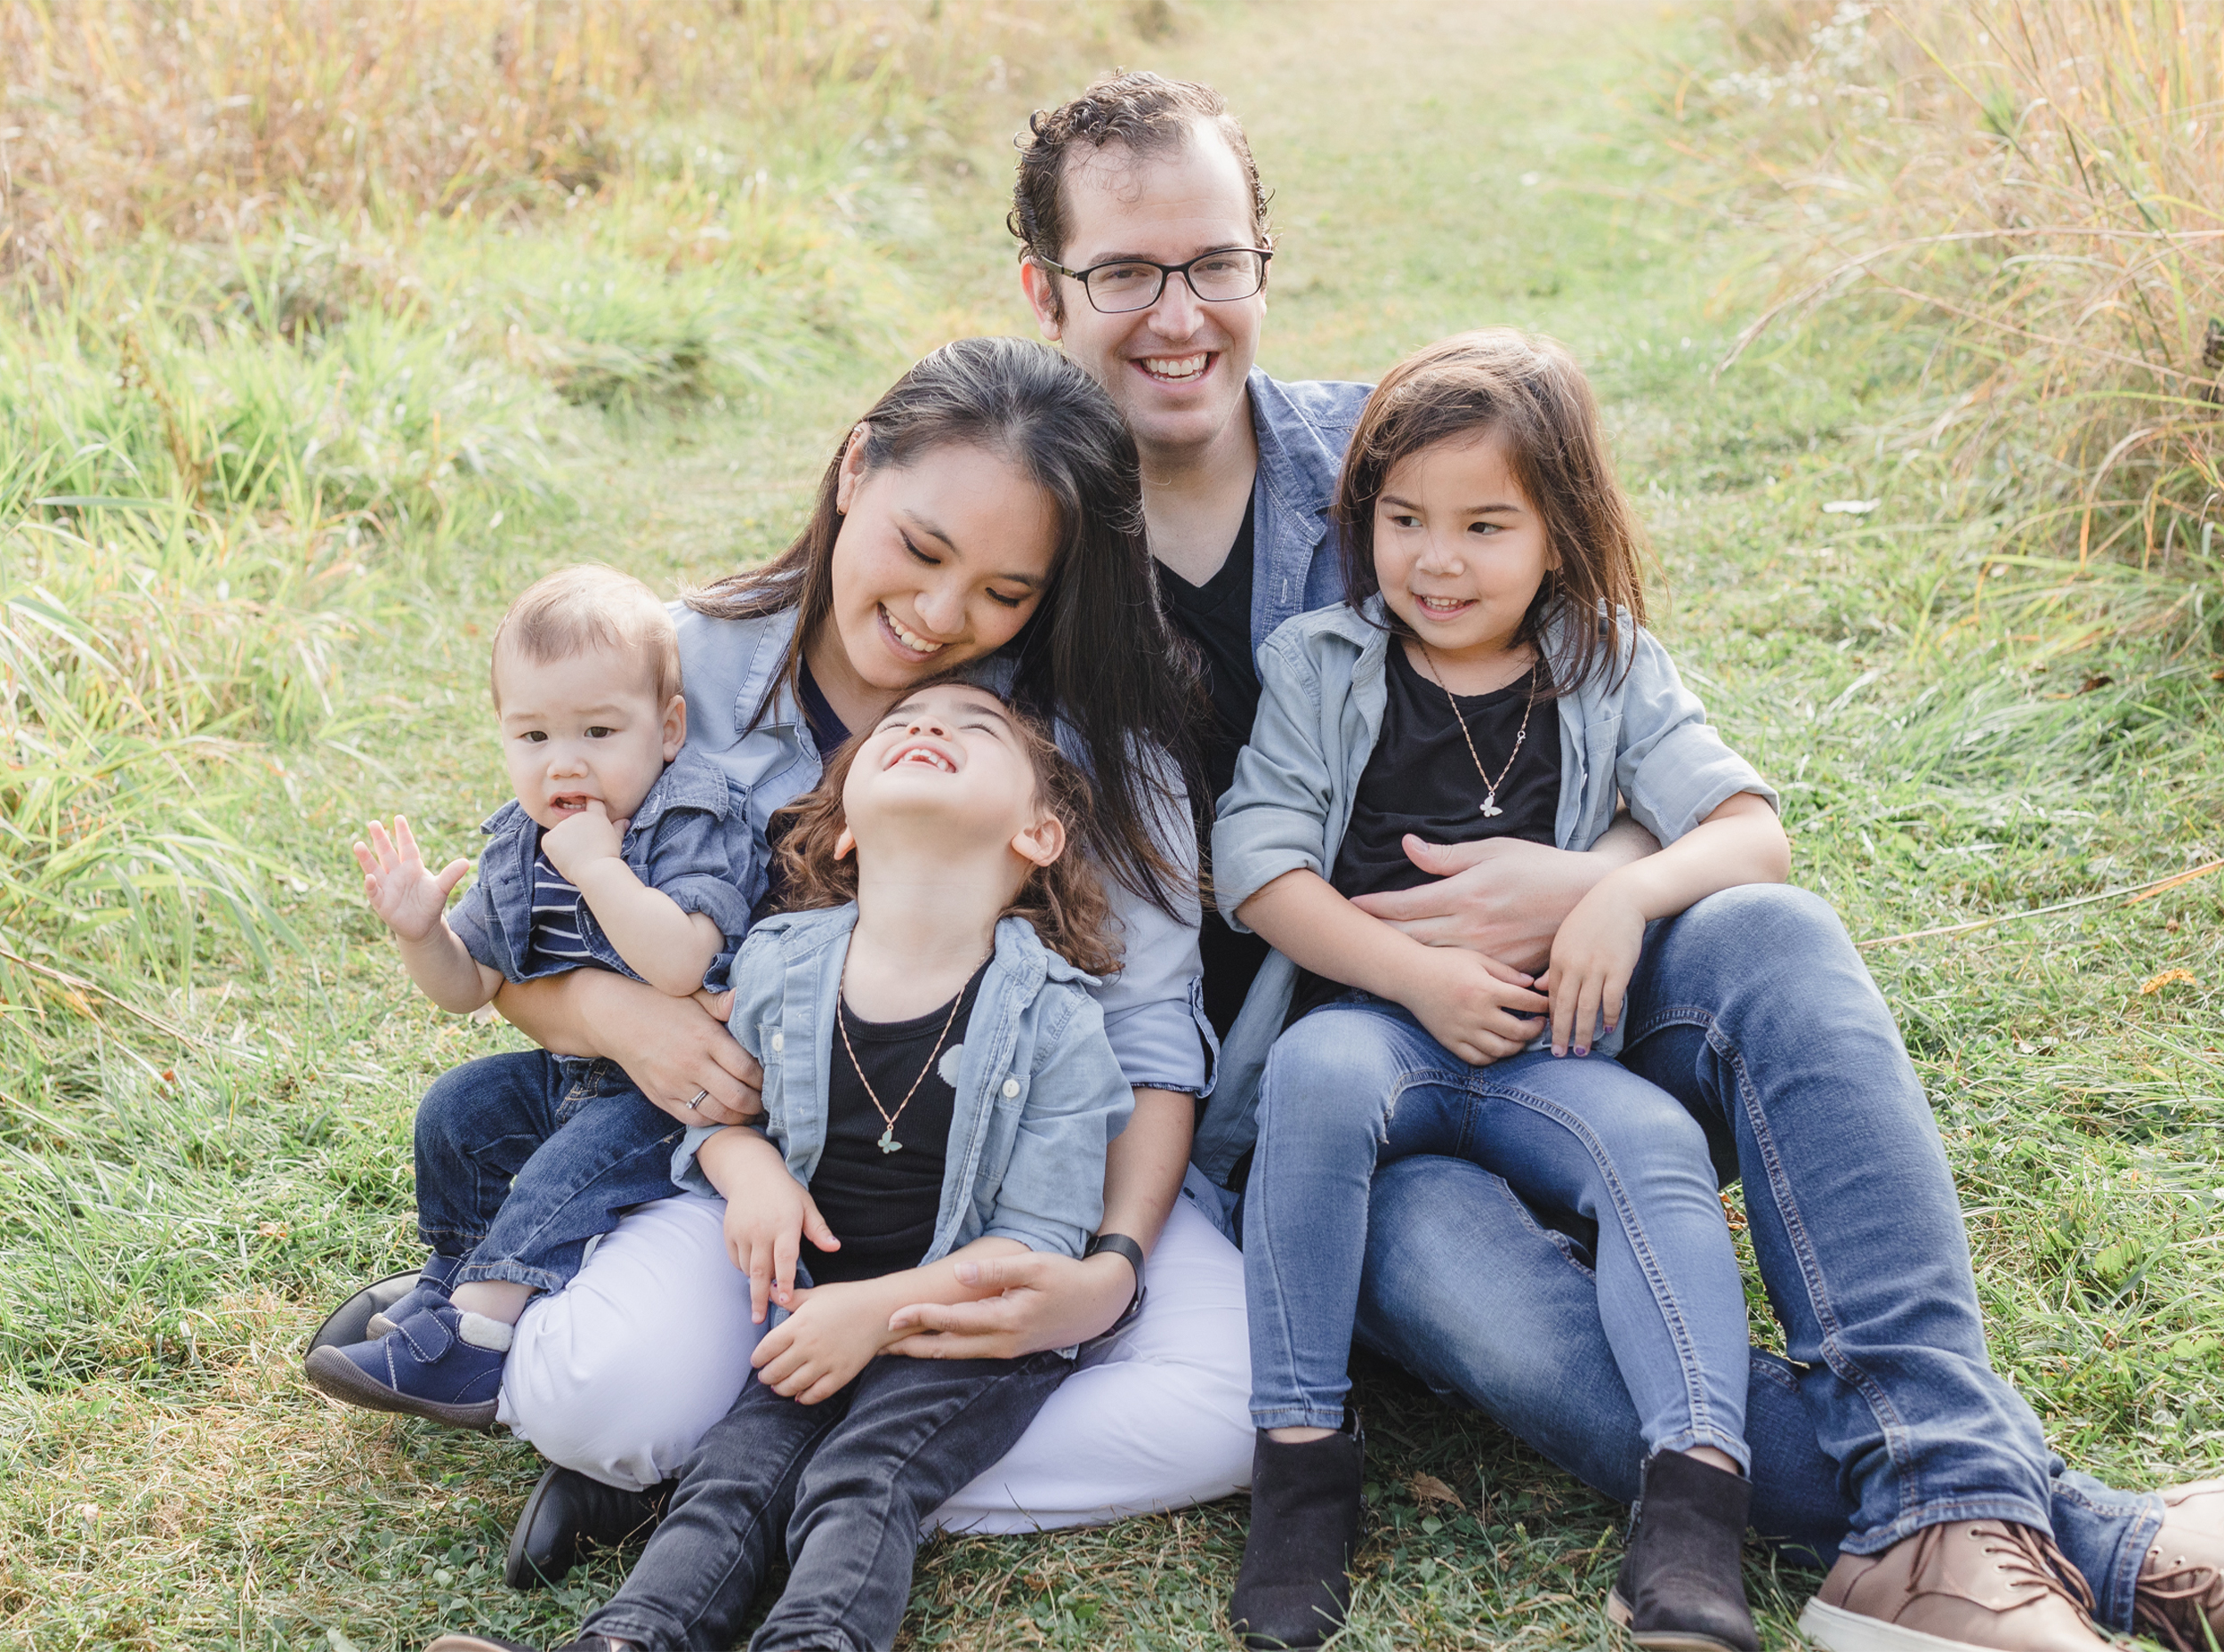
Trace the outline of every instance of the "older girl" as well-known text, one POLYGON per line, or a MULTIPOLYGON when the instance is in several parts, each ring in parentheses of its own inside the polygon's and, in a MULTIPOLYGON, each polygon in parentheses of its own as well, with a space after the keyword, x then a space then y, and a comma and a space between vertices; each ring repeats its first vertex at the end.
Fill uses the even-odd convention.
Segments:
POLYGON ((1257 1146, 1244 1197, 1256 1426, 1253 1527, 1231 1615, 1253 1645, 1316 1646, 1342 1621, 1360 1511, 1361 1446, 1346 1424, 1347 1364, 1365 1252, 1369 1189, 1377 1164, 1419 1153, 1469 1157, 1527 1197, 1597 1222, 1600 1301, 1616 1360, 1645 1422, 1648 1495, 1615 1600, 1644 1647, 1754 1652, 1737 1565, 1748 1502, 1744 1414, 1748 1344, 1743 1295, 1702 1132, 1672 1099, 1609 1060, 1561 1061, 1611 1048, 1647 925, 1725 887, 1783 880, 1789 855, 1768 786, 1716 737, 1658 644, 1645 633, 1635 522, 1612 480, 1589 386, 1559 346, 1500 330, 1446 340, 1397 367, 1372 395, 1351 441, 1337 507, 1348 562, 1348 604, 1285 624, 1261 650, 1261 706, 1213 834, 1216 890, 1223 912, 1276 947, 1230 1035, 1230 1078, 1258 1083, 1257 1146), (1543 981, 1463 948, 1429 948, 1352 903, 1419 881, 1407 842, 1461 843, 1505 834, 1583 849, 1609 824, 1617 793, 1664 849, 1602 879, 1561 926, 1543 981), (1262 1071, 1241 1059, 1273 1041, 1262 1071))

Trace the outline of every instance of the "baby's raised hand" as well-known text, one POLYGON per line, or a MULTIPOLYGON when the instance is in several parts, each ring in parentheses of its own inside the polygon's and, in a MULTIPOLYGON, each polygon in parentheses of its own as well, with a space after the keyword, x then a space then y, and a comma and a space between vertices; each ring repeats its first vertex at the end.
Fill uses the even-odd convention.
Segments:
POLYGON ((447 899, 469 871, 471 863, 458 858, 436 874, 427 869, 406 818, 396 816, 391 835, 378 820, 368 823, 369 843, 359 840, 351 846, 354 856, 365 874, 364 892, 368 904, 400 940, 421 942, 441 923, 447 899))
POLYGON ((1488 956, 1455 947, 1430 948, 1422 985, 1403 1001, 1438 1042, 1463 1061, 1479 1067, 1519 1053, 1536 1034, 1548 1002, 1526 974, 1488 956))
POLYGON ((592 861, 619 856, 626 821, 612 821, 600 800, 590 799, 582 809, 566 818, 543 834, 542 847, 553 866, 568 879, 576 883, 579 874, 592 861))
POLYGON ((1576 905, 1556 934, 1545 982, 1551 999, 1551 1046, 1554 1055, 1586 1055, 1601 1022, 1609 1032, 1619 1023, 1629 983, 1640 956, 1647 921, 1633 901, 1620 898, 1603 882, 1576 905))

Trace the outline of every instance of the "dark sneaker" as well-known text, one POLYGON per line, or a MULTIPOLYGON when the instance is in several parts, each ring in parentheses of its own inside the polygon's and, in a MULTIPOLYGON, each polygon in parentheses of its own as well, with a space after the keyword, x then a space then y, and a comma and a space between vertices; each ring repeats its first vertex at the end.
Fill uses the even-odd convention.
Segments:
POLYGON ((1360 1540, 1363 1516, 1364 1439, 1354 1428, 1305 1443, 1279 1443, 1260 1430, 1255 1439, 1251 1521, 1239 1575, 1229 1606, 1231 1624, 1250 1649, 1317 1648, 1345 1625, 1351 1593, 1349 1569, 1360 1540))
POLYGON ((512 1328, 503 1323, 445 1304, 413 1312, 386 1336, 342 1348, 315 1348, 303 1364, 311 1384, 333 1398, 369 1409, 409 1414, 464 1429, 489 1430, 494 1426, 504 1360, 512 1340, 512 1328))
POLYGON ((1744 1592, 1740 1559, 1753 1488, 1745 1478, 1678 1452, 1661 1452, 1645 1465, 1636 1524, 1607 1608, 1609 1620, 1630 1630, 1637 1645, 1649 1652, 1759 1652, 1759 1637, 1744 1592))
POLYGON ((2138 1577, 2134 1604, 2135 1628, 2182 1652, 2208 1652, 2224 1641, 2224 1479, 2211 1479, 2164 1489, 2164 1519, 2138 1577))
POLYGON ((397 1301, 373 1314, 366 1326, 365 1335, 378 1339, 391 1334, 414 1311, 448 1304, 455 1282, 465 1259, 430 1255, 410 1290, 397 1301))
POLYGON ((2083 1578, 2051 1543, 2029 1527, 1994 1520, 1950 1522, 1924 1528, 1875 1556, 1841 1555, 1799 1619, 1807 1639, 1831 1652, 1951 1652, 1954 1648, 1984 1648, 1987 1652, 2107 1652, 2113 1644, 2091 1622, 2092 1598, 2083 1578))
POLYGON ((533 1488, 513 1530, 505 1561, 504 1579, 512 1589, 528 1590, 555 1584, 568 1573, 586 1544, 612 1548, 647 1536, 662 1519, 677 1482, 672 1479, 642 1493, 609 1487, 570 1468, 551 1465, 533 1488))

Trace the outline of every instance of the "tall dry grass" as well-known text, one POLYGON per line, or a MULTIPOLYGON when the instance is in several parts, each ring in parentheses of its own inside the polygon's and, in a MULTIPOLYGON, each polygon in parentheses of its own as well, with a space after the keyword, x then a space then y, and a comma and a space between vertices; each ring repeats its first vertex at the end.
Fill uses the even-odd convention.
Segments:
POLYGON ((1834 302, 1859 302, 1882 326, 1923 334, 1932 398, 1887 435, 1902 452, 1936 455, 1965 490, 1964 508, 2004 516, 2004 532, 1975 561, 1970 606, 2010 600, 2025 615, 2075 616, 2080 636, 2189 621, 2215 637, 2224 496, 2224 0, 1905 0, 1898 5, 1762 0, 1730 14, 1736 66, 1692 77, 1676 111, 1702 151, 1739 186, 1729 191, 1784 232, 1776 295, 1748 325, 1730 361, 1765 334, 1834 302))
MULTIPOLYGON (((1044 58, 1092 57, 1131 16, 1117 4, 988 4, 988 0, 8 0, 0 23, 0 265, 68 268, 99 246, 152 228, 178 237, 232 236, 303 203, 345 214, 367 209, 449 213, 510 210, 593 192, 616 175, 661 158, 682 166, 706 151, 658 141, 670 123, 842 146, 890 104, 917 106, 1008 81, 1044 58)), ((1138 0, 1132 16, 1162 26, 1167 0, 1138 0)), ((742 188, 762 157, 736 169, 742 188)))

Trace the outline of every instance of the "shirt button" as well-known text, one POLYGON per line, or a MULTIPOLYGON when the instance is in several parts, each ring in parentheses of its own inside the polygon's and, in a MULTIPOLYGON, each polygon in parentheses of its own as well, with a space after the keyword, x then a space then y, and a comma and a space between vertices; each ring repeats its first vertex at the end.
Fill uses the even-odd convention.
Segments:
POLYGON ((785 1040, 784 1033, 775 1032, 770 1041, 770 1049, 776 1054, 783 1052, 785 1040))
POLYGON ((1019 1092, 1020 1086, 1016 1078, 1007 1077, 1002 1087, 1002 1093, 1007 1099, 1016 1098, 1019 1092))

